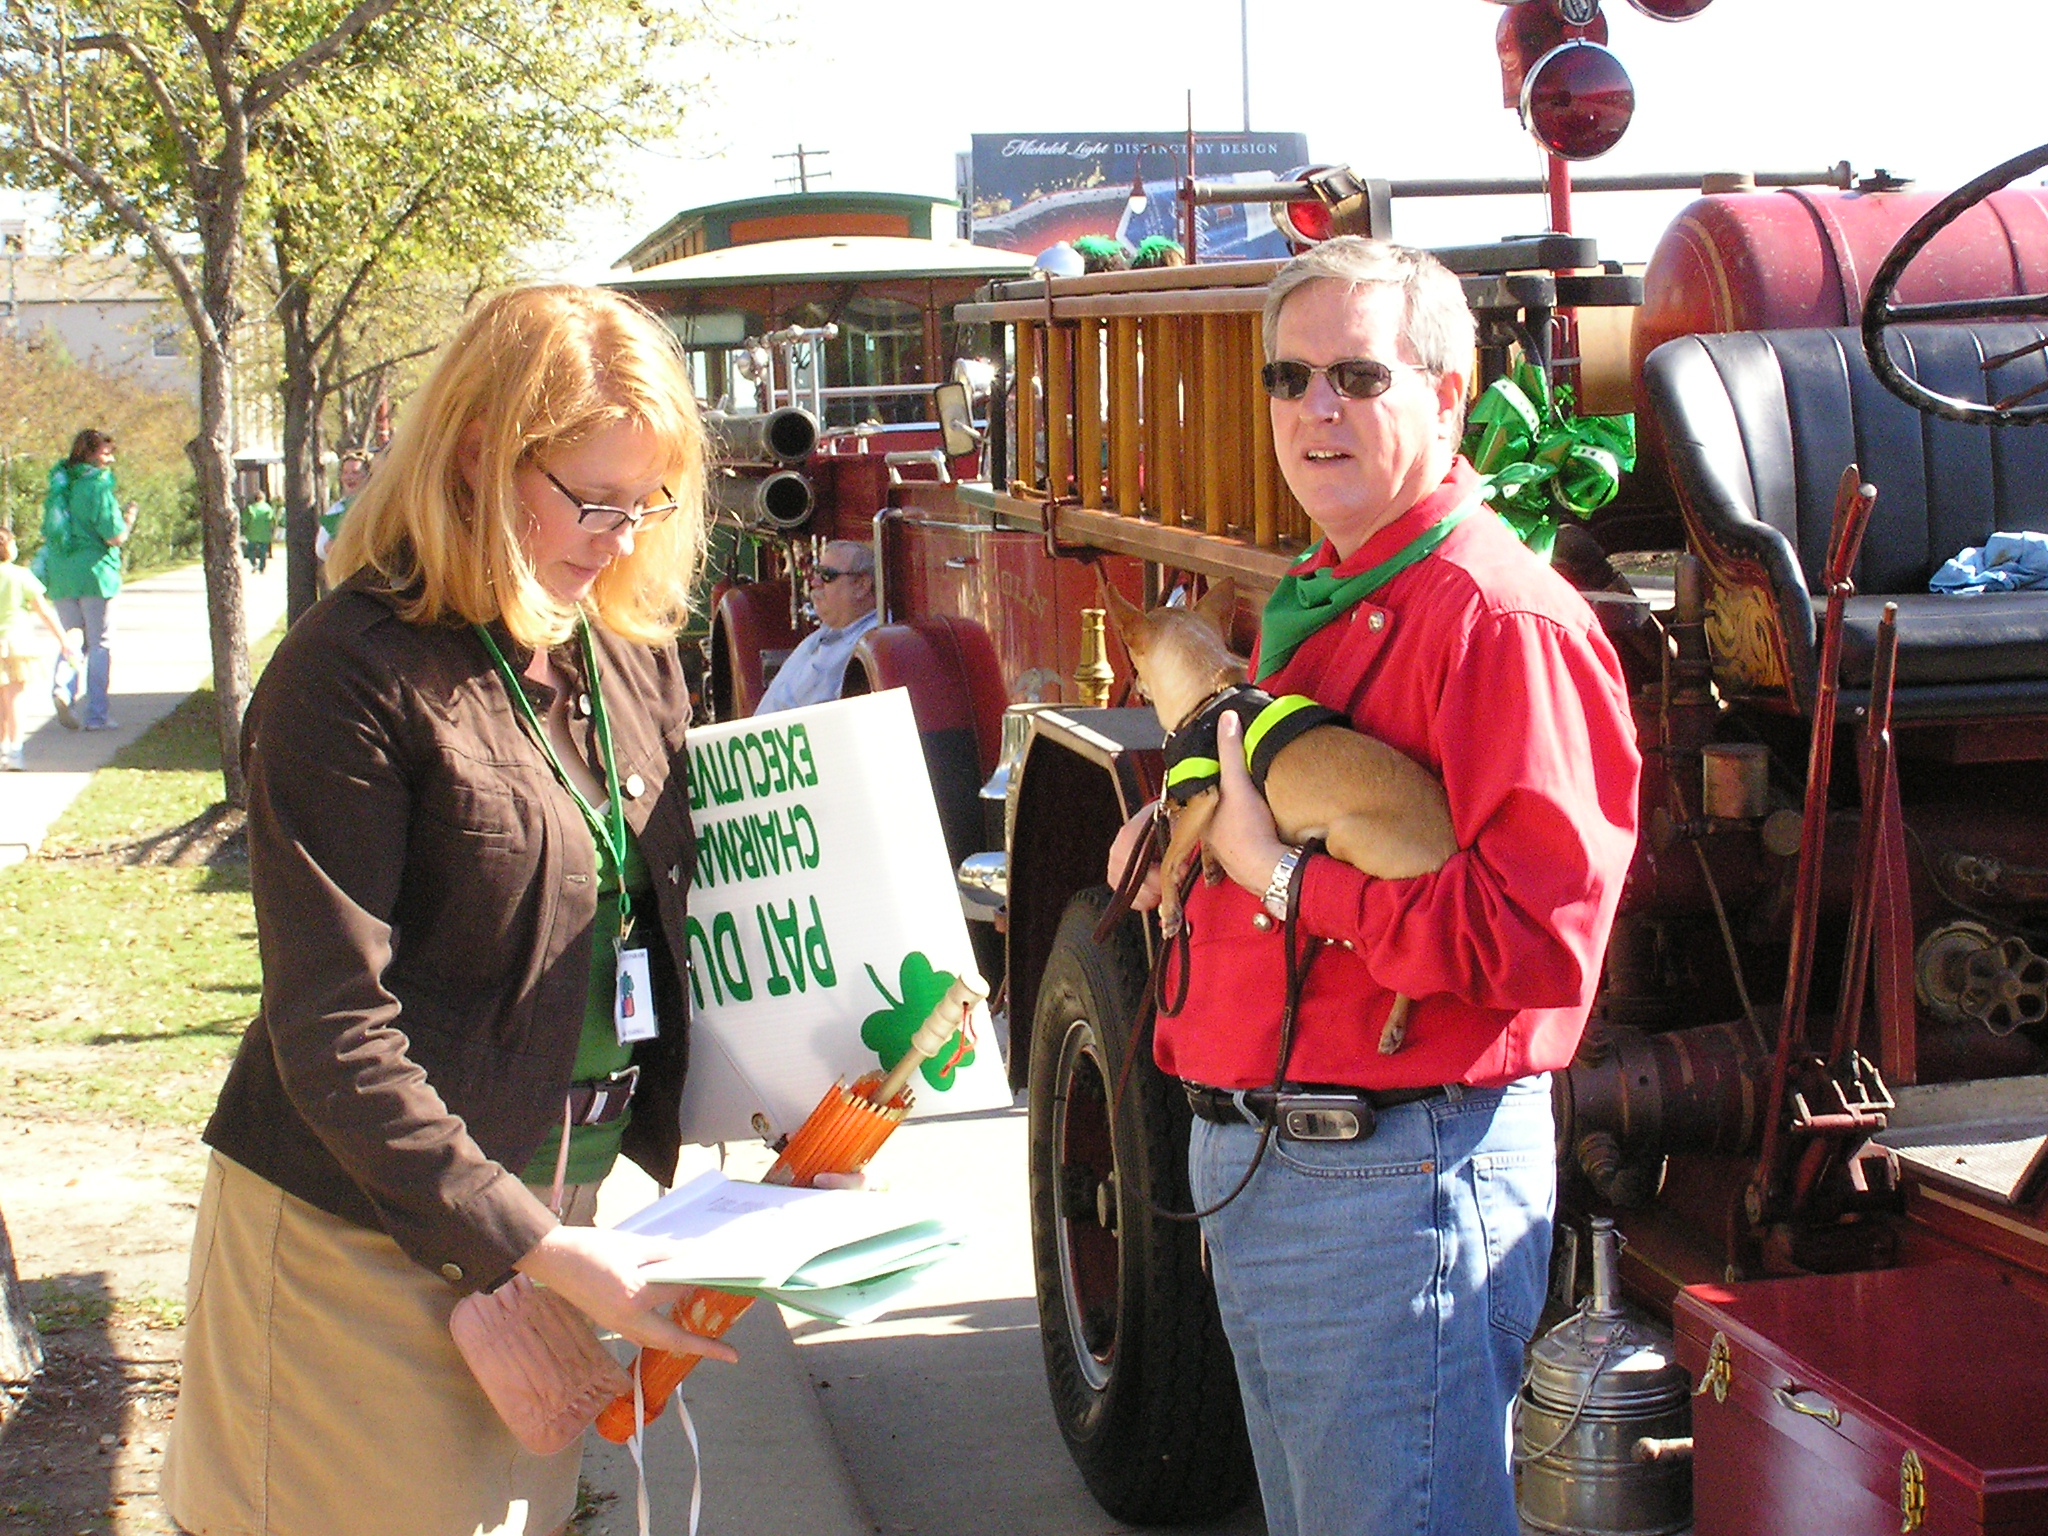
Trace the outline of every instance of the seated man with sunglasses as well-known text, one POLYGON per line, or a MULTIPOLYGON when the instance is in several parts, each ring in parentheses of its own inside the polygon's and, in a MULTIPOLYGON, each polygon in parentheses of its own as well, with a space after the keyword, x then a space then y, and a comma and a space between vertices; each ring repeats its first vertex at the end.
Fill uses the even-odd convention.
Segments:
MULTIPOLYGON (((1545 1292, 1555 1188, 1548 1074, 1570 1063, 1587 1017, 1635 837, 1639 759, 1622 670, 1586 603, 1484 507, 1478 476, 1459 454, 1475 329, 1458 280, 1426 253, 1347 237, 1320 245, 1276 274, 1263 307, 1273 445, 1289 487, 1326 535, 1280 581, 1262 617, 1254 680, 1273 695, 1308 694, 1442 778, 1460 849, 1433 875, 1380 881, 1311 848, 1285 847, 1246 771, 1236 717, 1218 730, 1223 797, 1208 840, 1229 878, 1189 895, 1186 1004, 1157 1022, 1156 1059, 1189 1086, 1191 1190, 1205 1234, 1273 1536, 1515 1536, 1509 1414, 1545 1292), (1290 1025, 1287 944, 1291 936, 1306 966, 1290 1025)), ((1112 881, 1142 829, 1135 818, 1112 851, 1112 881)))
POLYGON ((840 697, 845 671, 859 637, 875 625, 874 556, 870 546, 843 539, 825 544, 810 574, 810 599, 821 625, 792 651, 767 687, 754 713, 758 715, 832 700, 840 697))

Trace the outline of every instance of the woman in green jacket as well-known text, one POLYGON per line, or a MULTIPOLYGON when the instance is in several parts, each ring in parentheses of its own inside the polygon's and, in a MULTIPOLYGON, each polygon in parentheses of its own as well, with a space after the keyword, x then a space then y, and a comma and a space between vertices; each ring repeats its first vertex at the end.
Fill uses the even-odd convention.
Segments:
MULTIPOLYGON (((139 508, 132 501, 123 510, 115 495, 112 466, 115 454, 114 438, 93 428, 79 432, 68 457, 51 471, 43 521, 45 586, 66 628, 83 631, 87 688, 83 726, 87 731, 117 728, 108 711, 112 629, 111 603, 121 587, 121 548, 131 536, 139 508)), ((74 727, 79 723, 68 707, 59 704, 62 723, 74 727)))

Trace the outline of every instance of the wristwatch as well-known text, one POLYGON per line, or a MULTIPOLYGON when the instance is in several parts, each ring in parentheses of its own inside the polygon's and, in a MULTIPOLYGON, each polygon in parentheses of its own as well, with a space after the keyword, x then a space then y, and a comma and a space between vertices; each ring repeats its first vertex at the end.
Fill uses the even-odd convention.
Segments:
POLYGON ((1262 898, 1262 903, 1267 913, 1277 921, 1284 921, 1288 914, 1289 893, 1295 874, 1307 851, 1301 846, 1294 846, 1287 849, 1276 863, 1262 898))

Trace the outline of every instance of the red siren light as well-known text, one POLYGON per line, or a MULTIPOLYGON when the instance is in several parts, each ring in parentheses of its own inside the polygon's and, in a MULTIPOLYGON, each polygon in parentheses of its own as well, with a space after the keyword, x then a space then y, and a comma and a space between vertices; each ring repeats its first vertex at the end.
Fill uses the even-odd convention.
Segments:
POLYGON ((1297 253, 1330 238, 1333 225, 1332 210, 1316 198, 1288 203, 1276 203, 1271 206, 1272 217, 1293 250, 1297 253))
POLYGON ((1519 107, 1526 75, 1535 62, 1568 41, 1587 41, 1604 44, 1608 39, 1608 23, 1596 0, 1521 0, 1503 12, 1496 28, 1496 48, 1502 74, 1503 105, 1511 109, 1519 107))
POLYGON ((1671 22, 1686 20, 1705 10, 1712 0, 1629 0, 1629 4, 1638 12, 1657 20, 1671 22))
POLYGON ((1543 148, 1564 160, 1590 160, 1608 152, 1619 142, 1631 121, 1635 102, 1633 86, 1621 62, 1611 51, 1592 42, 1568 42, 1540 58, 1529 70, 1519 104, 1523 121, 1543 148))

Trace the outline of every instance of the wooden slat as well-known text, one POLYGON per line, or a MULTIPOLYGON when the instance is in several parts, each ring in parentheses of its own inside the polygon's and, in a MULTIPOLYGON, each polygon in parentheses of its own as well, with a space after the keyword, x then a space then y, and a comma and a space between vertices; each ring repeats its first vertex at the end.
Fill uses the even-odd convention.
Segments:
MULTIPOLYGON (((1153 268, 1050 279, 1053 298, 1225 287, 1263 287, 1285 263, 1279 259, 1164 268, 1153 268)), ((997 300, 1035 299, 1043 305, 1047 279, 1039 277, 993 282, 989 289, 997 300)))
POLYGON ((1181 381, 1186 353, 1183 343, 1184 322, 1177 317, 1157 317, 1155 333, 1161 348, 1156 399, 1159 416, 1159 451, 1153 510, 1161 522, 1175 527, 1185 521, 1186 491, 1187 482, 1181 400, 1181 381))
POLYGON ((1277 464, 1274 457, 1271 415, 1262 398, 1252 408, 1253 502, 1253 530, 1255 543, 1264 548, 1274 547, 1280 534, 1281 490, 1277 464))
POLYGON ((1047 326, 1047 333, 1047 487, 1052 494, 1063 497, 1070 494, 1073 459, 1073 425, 1072 378, 1073 332, 1067 327, 1047 326))
POLYGON ((1042 343, 1042 327, 1021 325, 1016 330, 1015 351, 1017 370, 1016 406, 1016 461, 1011 470, 1012 478, 1027 485, 1040 487, 1044 485, 1037 448, 1037 435, 1042 417, 1039 393, 1043 386, 1039 349, 1042 343))
POLYGON ((1141 460, 1138 337, 1139 320, 1122 318, 1110 322, 1109 369, 1109 404, 1111 503, 1119 512, 1136 517, 1143 511, 1140 483, 1141 460))
POLYGON ((1201 463, 1201 498, 1202 528, 1210 534, 1221 535, 1227 532, 1227 520, 1222 483, 1224 472, 1224 435, 1228 429, 1227 394, 1228 367, 1223 316, 1211 313, 1199 316, 1200 356, 1200 437, 1197 448, 1201 463))
POLYGON ((1096 320, 1082 320, 1075 334, 1076 378, 1076 448, 1074 466, 1078 493, 1082 506, 1096 510, 1103 506, 1103 455, 1102 324, 1096 320))
MULTIPOLYGON (((1058 512, 1058 533, 1063 540, 1082 541, 1111 553, 1129 555, 1165 566, 1211 576, 1232 575, 1248 591, 1260 595, 1270 590, 1300 550, 1296 548, 1260 549, 1245 541, 1211 536, 1192 529, 1161 527, 1157 522, 1066 505, 1058 512)), ((1003 526, 1034 531, 1043 527, 1043 507, 1039 502, 977 490, 960 492, 961 506, 989 507, 1003 526)))
MULTIPOLYGON (((1053 316, 1062 320, 1162 314, 1257 313, 1264 307, 1265 288, 1223 288, 1153 293, 1109 294, 1054 299, 1053 316)), ((1043 299, 966 303, 955 308, 955 321, 962 324, 1021 322, 1043 319, 1047 310, 1043 299)))

